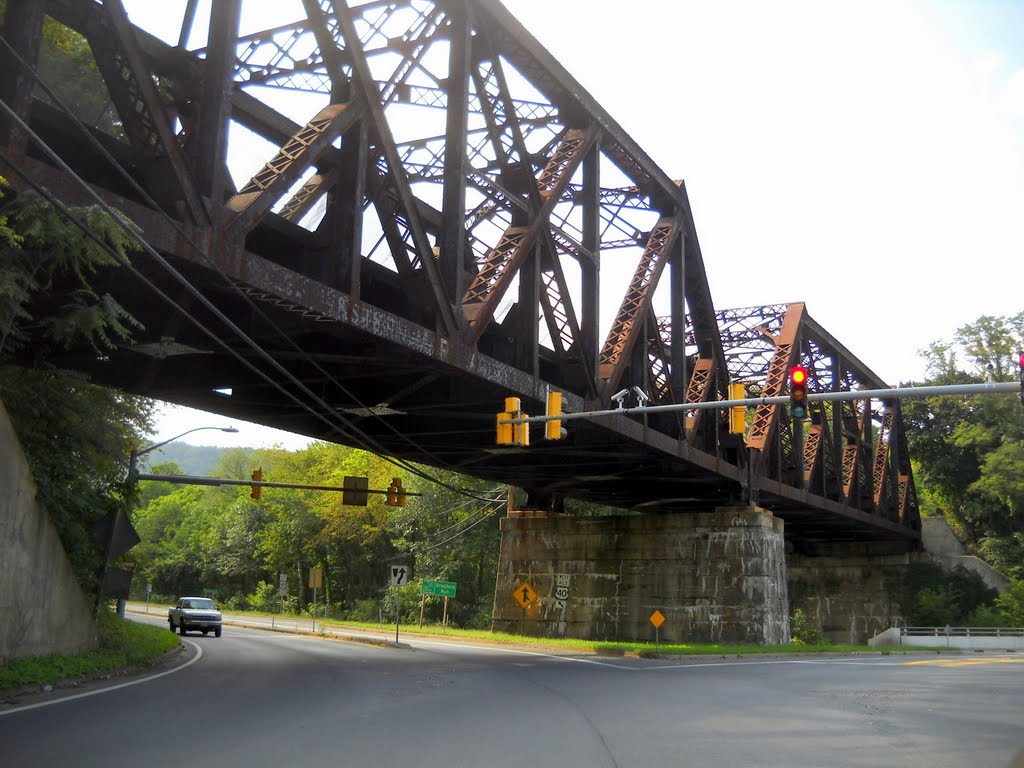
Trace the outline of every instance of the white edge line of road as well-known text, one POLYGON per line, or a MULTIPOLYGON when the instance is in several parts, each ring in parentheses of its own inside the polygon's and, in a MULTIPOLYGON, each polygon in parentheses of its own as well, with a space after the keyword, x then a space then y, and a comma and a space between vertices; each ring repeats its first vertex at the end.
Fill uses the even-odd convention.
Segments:
POLYGON ((171 669, 141 678, 94 690, 71 695, 4 710, 0 710, 0 717, 25 711, 63 703, 104 693, 148 682, 174 673, 186 668, 200 659, 203 654, 202 647, 190 640, 182 639, 198 651, 195 656, 184 663, 171 669))

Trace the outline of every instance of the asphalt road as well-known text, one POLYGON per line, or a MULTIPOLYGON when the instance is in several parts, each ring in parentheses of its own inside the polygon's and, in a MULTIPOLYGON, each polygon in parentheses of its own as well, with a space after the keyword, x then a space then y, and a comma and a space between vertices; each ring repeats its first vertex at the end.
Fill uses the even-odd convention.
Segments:
POLYGON ((383 647, 227 627, 222 638, 190 634, 194 662, 160 677, 74 699, 111 683, 32 696, 0 706, 0 766, 179 766, 188 764, 234 766, 374 766, 408 768, 588 766, 644 767, 659 766, 1009 766, 1024 747, 1024 655, 898 656, 848 659, 652 660, 565 656, 402 637, 409 647, 383 647))

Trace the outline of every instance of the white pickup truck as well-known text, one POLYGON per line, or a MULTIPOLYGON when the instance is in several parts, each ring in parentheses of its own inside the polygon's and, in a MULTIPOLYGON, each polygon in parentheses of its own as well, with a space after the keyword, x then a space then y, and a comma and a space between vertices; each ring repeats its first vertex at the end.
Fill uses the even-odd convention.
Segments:
POLYGON ((222 635, 222 614, 211 599, 203 597, 180 597, 175 606, 169 609, 168 616, 169 629, 173 633, 176 629, 184 636, 188 630, 200 630, 204 636, 212 630, 217 638, 222 635))

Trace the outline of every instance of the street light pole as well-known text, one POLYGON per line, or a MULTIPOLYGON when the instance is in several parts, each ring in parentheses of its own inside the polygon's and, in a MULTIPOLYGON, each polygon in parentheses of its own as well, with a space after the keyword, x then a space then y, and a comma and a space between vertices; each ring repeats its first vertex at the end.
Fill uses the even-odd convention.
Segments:
POLYGON ((186 431, 180 434, 137 451, 133 450, 130 455, 129 476, 131 478, 137 475, 137 463, 139 458, 168 444, 196 431, 207 430, 217 430, 228 433, 239 433, 238 429, 232 426, 225 427, 207 426, 201 426, 186 431))
MULTIPOLYGON (((124 509, 118 508, 110 525, 110 530, 107 540, 97 590, 97 616, 102 604, 104 589, 115 544, 121 516, 137 541, 138 537, 131 525, 130 511, 138 476, 138 459, 143 456, 187 435, 200 430, 217 430, 229 433, 238 433, 238 429, 232 426, 227 427, 204 426, 191 429, 173 437, 139 450, 132 450, 130 455, 128 476, 126 480, 128 486, 124 509)), ((118 595, 118 615, 124 618, 126 598, 118 595)))

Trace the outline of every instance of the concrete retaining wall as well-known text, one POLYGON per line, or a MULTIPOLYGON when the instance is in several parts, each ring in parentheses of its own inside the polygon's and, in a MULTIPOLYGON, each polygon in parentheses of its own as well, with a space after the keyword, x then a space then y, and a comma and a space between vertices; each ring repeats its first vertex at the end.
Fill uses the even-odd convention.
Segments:
POLYGON ((783 522, 762 509, 723 508, 707 513, 578 518, 539 512, 514 512, 502 521, 502 535, 492 624, 493 630, 545 637, 563 637, 615 641, 654 641, 657 634, 649 619, 656 609, 666 618, 657 635, 662 642, 779 644, 789 642, 783 522), (524 609, 515 599, 526 586, 538 596, 524 609))
POLYGON ((56 530, 45 511, 36 500, 37 489, 5 408, 0 404, 0 547, 0 664, 11 658, 59 653, 74 653, 95 648, 97 643, 95 620, 90 600, 82 592, 56 530))
POLYGON ((1009 579, 986 562, 977 557, 968 554, 964 544, 955 536, 944 517, 922 517, 922 541, 928 557, 947 570, 951 571, 960 566, 980 576, 988 587, 1001 591, 1009 585, 1009 579))

